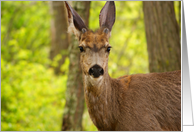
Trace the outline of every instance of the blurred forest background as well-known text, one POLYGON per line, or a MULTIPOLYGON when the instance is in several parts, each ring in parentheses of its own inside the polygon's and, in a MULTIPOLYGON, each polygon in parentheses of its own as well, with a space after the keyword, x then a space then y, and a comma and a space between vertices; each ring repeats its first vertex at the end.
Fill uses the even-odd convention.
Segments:
MULTIPOLYGON (((79 53, 78 44, 73 35, 67 34, 67 21, 66 10, 63 2, 29 1, 2 1, 1 4, 1 130, 22 131, 48 131, 71 130, 81 130, 90 131, 97 130, 91 121, 88 114, 86 106, 84 102, 81 72, 79 65, 79 53)), ((128 74, 144 73, 177 70, 181 68, 180 53, 180 19, 181 5, 179 1, 171 2, 155 2, 127 1, 116 1, 116 20, 111 33, 110 43, 113 47, 109 56, 109 73, 111 77, 116 78, 123 75, 128 74)), ((94 30, 99 27, 99 15, 100 11, 104 5, 106 1, 77 2, 69 2, 78 13, 82 17, 89 28, 94 30)))

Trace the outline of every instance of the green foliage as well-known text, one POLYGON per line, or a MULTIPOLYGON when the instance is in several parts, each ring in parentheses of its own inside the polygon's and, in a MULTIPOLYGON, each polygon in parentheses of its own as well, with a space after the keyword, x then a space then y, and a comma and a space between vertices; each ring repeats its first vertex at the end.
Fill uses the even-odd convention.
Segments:
MULTIPOLYGON (((27 131, 45 130, 61 130, 62 118, 65 102, 65 94, 67 75, 59 76, 55 76, 52 69, 47 67, 50 62, 49 58, 50 42, 50 18, 48 2, 34 1, 22 1, 18 2, 4 1, 1 4, 1 73, 1 130, 18 130, 22 131, 29 130, 27 131)), ((68 70, 68 61, 63 66, 63 70, 68 70)))
POLYGON ((18 2, 6 1, 2 1, 1 4, 1 44, 2 42, 1 49, 2 57, 9 62, 16 63, 21 60, 27 60, 31 62, 35 62, 43 64, 43 65, 48 64, 49 60, 48 61, 48 57, 50 38, 50 32, 47 30, 50 29, 50 16, 48 13, 49 9, 48 4, 48 2, 32 1, 24 1, 18 2))
POLYGON ((181 22, 180 24, 181 20, 180 22, 181 18, 181 1, 174 1, 174 7, 176 19, 180 27, 181 27, 181 22))
POLYGON ((67 76, 58 77, 54 76, 53 69, 46 69, 43 65, 36 63, 31 63, 24 61, 19 61, 17 65, 13 65, 1 59, 1 72, 2 70, 1 76, 2 80, 1 85, 1 130, 20 130, 24 131, 49 130, 60 130, 61 125, 63 108, 65 103, 64 95, 65 91, 65 85, 67 78, 67 76))

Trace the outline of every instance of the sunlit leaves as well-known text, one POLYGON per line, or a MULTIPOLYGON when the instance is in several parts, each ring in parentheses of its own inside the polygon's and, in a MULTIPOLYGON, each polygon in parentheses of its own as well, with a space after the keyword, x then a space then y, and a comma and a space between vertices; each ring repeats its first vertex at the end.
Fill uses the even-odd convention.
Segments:
POLYGON ((1 59, 2 65, 1 69, 2 73, 1 94, 2 92, 1 99, 2 106, 1 109, 2 113, 1 114, 1 122, 3 122, 1 129, 4 130, 60 130, 60 126, 64 103, 65 103, 64 96, 65 89, 65 85, 67 78, 67 76, 56 77, 51 69, 47 69, 41 64, 28 63, 25 61, 21 61, 16 65, 12 65, 8 63, 6 64, 4 60, 1 59), (58 121, 58 123, 55 122, 58 121))
POLYGON ((48 12, 49 10, 48 2, 34 1, 28 2, 30 1, 12 2, 8 1, 4 1, 3 3, 2 1, 2 11, 1 24, 2 28, 1 31, 1 35, 2 39, 1 40, 1 49, 2 57, 7 60, 16 63, 19 61, 18 58, 15 58, 15 55, 22 50, 26 50, 27 49, 31 50, 33 56, 28 56, 28 60, 44 64, 48 64, 48 56, 49 51, 48 49, 47 51, 45 46, 49 46, 50 42, 50 32, 47 30, 50 29, 50 16, 48 12), (39 56, 34 56, 34 54, 39 54, 39 56), (13 44, 13 41, 15 45, 10 45, 10 43, 13 44), (40 59, 41 57, 45 59, 40 59))
MULTIPOLYGON (((1 75, 1 130, 19 130, 23 131, 28 130, 28 131, 45 130, 60 130, 63 110, 65 103, 65 95, 67 75, 59 76, 55 76, 53 71, 54 70, 48 67, 49 62, 50 38, 50 18, 48 2, 34 1, 22 1, 18 2, 4 1, 1 6, 1 75)), ((68 66, 65 66, 65 70, 68 70, 68 66)))

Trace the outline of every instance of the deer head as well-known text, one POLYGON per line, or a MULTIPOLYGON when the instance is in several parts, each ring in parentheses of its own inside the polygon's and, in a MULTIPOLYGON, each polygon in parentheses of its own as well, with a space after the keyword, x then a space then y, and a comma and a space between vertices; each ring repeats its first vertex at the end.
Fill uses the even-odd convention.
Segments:
POLYGON ((111 45, 109 43, 109 38, 111 34, 111 30, 113 25, 115 21, 115 5, 113 1, 108 1, 104 6, 101 11, 99 17, 100 29, 94 32, 88 29, 85 25, 83 20, 82 19, 70 5, 66 2, 65 3, 67 8, 68 14, 68 19, 69 25, 68 32, 72 32, 75 35, 79 42, 80 56, 80 62, 82 69, 83 74, 87 77, 87 80, 93 81, 93 79, 95 83, 99 83, 100 80, 107 74, 108 74, 108 57, 111 49, 111 45))

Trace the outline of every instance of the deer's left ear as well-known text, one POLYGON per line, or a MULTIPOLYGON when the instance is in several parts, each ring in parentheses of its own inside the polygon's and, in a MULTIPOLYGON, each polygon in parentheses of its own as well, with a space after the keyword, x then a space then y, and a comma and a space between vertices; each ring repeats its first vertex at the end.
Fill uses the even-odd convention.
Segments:
POLYGON ((115 5, 114 1, 107 1, 103 8, 102 9, 100 13, 99 19, 100 25, 100 27, 104 27, 109 29, 110 32, 115 21, 115 5))
POLYGON ((78 38, 80 37, 81 33, 84 33, 88 30, 85 24, 82 19, 77 13, 68 3, 68 2, 65 1, 66 9, 67 7, 68 19, 69 26, 68 28, 68 32, 70 32, 74 33, 74 35, 78 38))

